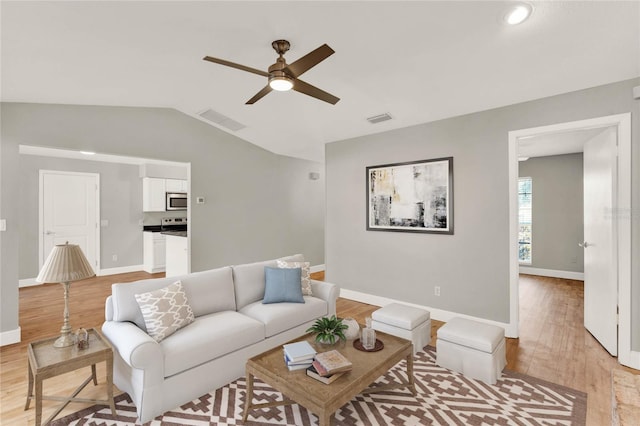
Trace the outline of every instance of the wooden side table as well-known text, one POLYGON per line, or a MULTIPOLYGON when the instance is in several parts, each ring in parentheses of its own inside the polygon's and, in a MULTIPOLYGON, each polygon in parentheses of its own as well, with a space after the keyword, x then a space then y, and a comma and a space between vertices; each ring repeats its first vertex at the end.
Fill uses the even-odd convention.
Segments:
POLYGON ((110 344, 95 328, 88 329, 89 347, 85 349, 78 349, 77 345, 61 348, 57 348, 52 345, 58 336, 28 343, 28 393, 25 407, 26 411, 29 407, 31 399, 35 399, 36 407, 35 426, 42 426, 42 399, 60 401, 64 403, 43 423, 46 424, 53 420, 70 402, 97 403, 108 404, 115 417, 116 413, 113 397, 113 350, 110 344), (70 397, 50 396, 43 395, 43 380, 56 376, 91 365, 91 376, 84 381, 73 393, 70 397), (76 398, 78 394, 91 381, 97 386, 96 363, 106 361, 107 400, 76 398), (35 396, 33 391, 35 381, 35 396))

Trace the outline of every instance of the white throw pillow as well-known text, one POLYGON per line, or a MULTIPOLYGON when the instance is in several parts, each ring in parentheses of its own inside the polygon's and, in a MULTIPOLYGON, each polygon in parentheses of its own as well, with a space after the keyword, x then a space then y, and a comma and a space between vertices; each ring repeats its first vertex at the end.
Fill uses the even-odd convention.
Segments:
POLYGON ((194 315, 183 288, 181 281, 178 281, 166 287, 152 292, 139 294, 135 294, 135 298, 141 310, 144 319, 148 334, 158 343, 178 330, 194 321, 194 315))
POLYGON ((303 295, 312 296, 312 290, 310 280, 310 262, 290 262, 281 260, 277 260, 277 264, 278 268, 289 268, 287 269, 296 268, 301 268, 301 287, 303 295))

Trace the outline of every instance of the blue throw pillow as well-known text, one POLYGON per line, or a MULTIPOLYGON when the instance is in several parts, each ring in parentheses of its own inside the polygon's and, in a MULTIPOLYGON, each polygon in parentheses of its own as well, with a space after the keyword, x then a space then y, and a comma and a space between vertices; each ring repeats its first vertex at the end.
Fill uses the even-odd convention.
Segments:
POLYGON ((266 304, 287 302, 296 303, 305 303, 302 293, 301 284, 301 268, 293 268, 289 269, 281 268, 265 267, 265 294, 262 303, 266 304))

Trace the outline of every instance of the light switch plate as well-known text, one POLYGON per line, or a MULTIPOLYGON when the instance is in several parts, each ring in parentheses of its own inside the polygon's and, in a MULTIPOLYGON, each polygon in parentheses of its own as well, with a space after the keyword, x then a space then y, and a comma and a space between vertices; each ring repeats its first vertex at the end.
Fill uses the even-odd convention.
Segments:
POLYGON ((6 231, 6 219, 0 219, 0 231, 6 231))
POLYGON ((204 204, 205 202, 205 197, 199 196, 200 197, 196 197, 196 203, 199 204, 204 204))

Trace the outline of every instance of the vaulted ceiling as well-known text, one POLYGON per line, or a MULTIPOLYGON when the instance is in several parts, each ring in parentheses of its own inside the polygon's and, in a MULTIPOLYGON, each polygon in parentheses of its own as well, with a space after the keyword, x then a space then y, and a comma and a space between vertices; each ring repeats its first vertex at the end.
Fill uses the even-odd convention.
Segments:
POLYGON ((555 1, 533 2, 534 12, 529 20, 517 26, 506 26, 502 19, 509 2, 459 1, 314 2, 172 1, 35 2, 1 1, 1 65, 2 101, 123 106, 171 107, 198 118, 200 112, 210 109, 246 126, 236 131, 221 129, 278 154, 322 161, 326 143, 545 97, 640 76, 640 2, 555 1), (292 48, 285 56, 290 63, 326 42, 337 52, 306 73, 302 79, 342 99, 334 106, 295 92, 273 92, 252 106, 244 103, 267 84, 263 77, 201 60, 206 54, 264 70, 277 59, 270 42, 283 38, 289 40, 292 48), (371 125, 365 118, 388 112, 394 119, 371 125))

